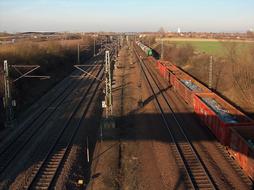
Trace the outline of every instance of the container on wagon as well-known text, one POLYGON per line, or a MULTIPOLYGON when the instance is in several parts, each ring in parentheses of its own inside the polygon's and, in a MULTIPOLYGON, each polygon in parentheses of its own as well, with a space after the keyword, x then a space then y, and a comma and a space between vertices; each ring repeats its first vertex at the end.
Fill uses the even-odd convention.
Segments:
POLYGON ((211 92, 210 89, 205 86, 186 73, 181 73, 180 71, 181 75, 179 77, 179 74, 176 74, 177 79, 175 81, 175 89, 189 105, 193 106, 193 99, 195 94, 198 93, 207 93, 211 92))
POLYGON ((230 127, 237 126, 249 126, 254 125, 254 121, 230 104, 220 97, 214 93, 198 93, 194 95, 193 104, 194 110, 195 112, 204 124, 210 128, 210 129, 220 142, 224 145, 228 145, 229 144, 230 134, 230 127))
POLYGON ((175 91, 178 91, 179 87, 179 84, 178 79, 181 78, 186 78, 187 74, 183 71, 181 69, 177 69, 179 70, 176 70, 172 72, 170 72, 170 79, 169 83, 170 82, 172 86, 175 91))
POLYGON ((249 126, 241 127, 243 126, 237 127, 232 127, 230 130, 230 137, 229 150, 230 154, 234 157, 246 174, 253 180, 254 180, 254 124, 253 126, 249 126))

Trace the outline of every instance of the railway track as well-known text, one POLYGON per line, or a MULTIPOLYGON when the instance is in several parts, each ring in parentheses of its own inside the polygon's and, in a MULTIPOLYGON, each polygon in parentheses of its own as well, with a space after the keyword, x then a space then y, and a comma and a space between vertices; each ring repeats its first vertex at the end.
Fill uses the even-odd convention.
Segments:
MULTIPOLYGON (((88 109, 100 84, 101 83, 95 80, 97 79, 93 79, 88 88, 82 100, 75 109, 74 113, 62 130, 57 136, 57 138, 54 144, 47 153, 46 157, 37 164, 32 173, 32 174, 26 182, 27 182, 25 189, 52 189, 52 183, 58 174, 60 166, 67 156, 71 149, 72 143, 79 128, 82 120, 85 116, 88 109), (77 119, 74 118, 81 118, 77 119)), ((103 77, 103 70, 101 67, 99 71, 96 75, 99 79, 103 77)))
POLYGON ((176 160, 179 166, 179 170, 184 171, 184 179, 187 189, 218 189, 209 174, 206 168, 195 149, 192 144, 189 140, 169 103, 167 99, 162 92, 157 82, 154 77, 150 71, 140 58, 136 50, 135 53, 138 59, 140 64, 140 68, 142 71, 148 85, 151 91, 156 102, 157 107, 161 114, 164 124, 168 131, 173 144, 171 142, 172 149, 175 154, 176 160), (170 116, 166 115, 162 103, 168 107, 170 111, 170 116), (159 98, 158 93, 160 96, 159 98))
MULTIPOLYGON (((82 100, 78 98, 82 94, 86 96, 88 92, 85 88, 94 79, 89 74, 88 77, 73 78, 69 78, 70 80, 65 79, 60 83, 64 85, 57 85, 57 90, 53 90, 55 96, 49 100, 50 103, 45 102, 46 106, 42 108, 39 112, 28 118, 29 122, 25 122, 26 124, 15 133, 17 134, 10 136, 13 137, 9 139, 0 147, 0 176, 1 188, 7 188, 12 184, 6 183, 6 179, 11 178, 15 179, 14 175, 18 175, 19 170, 14 167, 15 165, 19 165, 27 171, 26 173, 32 171, 33 175, 40 164, 44 157, 43 152, 48 151, 52 147, 46 144, 44 148, 43 142, 39 149, 31 148, 39 144, 42 139, 42 136, 46 137, 47 143, 52 144, 58 137, 58 135, 62 129, 60 128, 70 121, 67 120, 71 118, 74 112, 71 112, 70 116, 64 116, 64 113, 73 108, 67 108, 72 106, 72 99, 75 102, 84 100, 82 95, 82 100), (30 156, 32 158, 23 158, 22 160, 23 155, 29 155, 34 150, 34 154, 30 156), (29 170, 28 170, 23 167, 29 167, 29 170), (60 120, 59 125, 57 120, 60 120), (46 132, 49 135, 45 136, 46 132), (26 154, 22 153, 26 151, 26 154), (34 162, 36 164, 34 167, 34 162)), ((99 67, 88 67, 86 70, 91 73, 96 73, 99 67)), ((28 174, 24 174, 24 180, 16 182, 24 184, 22 181, 28 182, 27 175, 28 174)), ((72 73, 79 76, 81 72, 76 72, 72 73)), ((56 155, 60 156, 63 152, 59 151, 56 155)), ((60 144, 57 149, 61 148, 60 144)), ((100 61, 102 61, 102 57, 100 57, 100 61)), ((43 105, 42 101, 41 103, 36 103, 43 105)), ((69 134, 72 134, 71 131, 69 131, 69 134)))
MULTIPOLYGON (((30 120, 29 124, 15 135, 12 139, 12 140, 5 144, 0 151, 0 173, 3 173, 5 170, 15 158, 23 149, 30 141, 40 130, 45 125, 52 115, 54 113, 73 91, 73 90, 79 86, 84 79, 78 80, 76 81, 72 79, 67 81, 65 80, 63 81, 68 83, 67 84, 63 86, 61 86, 58 92, 51 102, 47 105, 47 107, 41 109, 40 111, 40 115, 38 117, 37 115, 32 119, 34 120, 30 120)), ((92 70, 91 66, 87 71, 91 71, 92 70)), ((77 73, 78 75, 78 72, 74 72, 77 73)))
MULTIPOLYGON (((63 102, 60 100, 65 99, 64 94, 66 94, 66 90, 68 91, 71 86, 72 91, 78 84, 78 83, 74 78, 66 77, 65 79, 58 84, 51 90, 46 94, 36 103, 29 109, 32 110, 25 114, 29 116, 21 123, 20 123, 18 128, 15 132, 2 142, 1 141, 0 150, 0 155, 14 142, 13 139, 15 139, 15 140, 25 132, 27 131, 28 127, 31 127, 37 119, 38 119, 44 114, 50 110, 53 111, 56 103, 58 101, 63 102)), ((79 75, 80 73, 79 71, 75 71, 74 73, 73 71, 73 75, 79 75)), ((89 61, 93 61, 94 58, 93 58, 89 61)), ((71 93, 67 94, 68 95, 71 93)))
MULTIPOLYGON (((52 108, 57 108, 63 101, 69 94, 70 96, 71 91, 76 88, 81 81, 82 80, 76 80, 75 78, 67 77, 45 95, 36 103, 31 107, 31 111, 29 111, 29 117, 24 120, 20 125, 18 130, 17 130, 1 143, 0 148, 0 155, 1 155, 21 136, 32 126, 35 124, 36 120, 37 120, 45 114, 48 116, 54 111, 56 110, 52 108)), ((75 75, 80 75, 80 71, 76 71, 71 74, 75 75)), ((91 66, 90 68, 89 67, 87 71, 91 71, 91 66)), ((89 60, 93 62, 93 59, 89 60)), ((46 120, 49 117, 45 117, 46 120)), ((0 172, 1 174, 1 170, 0 168, 0 172)))
MULTIPOLYGON (((242 170, 237 164, 229 155, 226 151, 225 153, 225 148, 218 142, 213 142, 214 146, 219 151, 217 152, 210 152, 205 145, 200 142, 197 141, 195 147, 196 150, 198 150, 200 157, 203 153, 202 160, 204 155, 208 156, 209 162, 210 163, 212 162, 212 170, 216 170, 218 176, 216 178, 213 176, 214 179, 216 179, 215 184, 216 184, 218 188, 220 187, 221 189, 221 182, 219 181, 223 181, 227 187, 228 188, 233 189, 237 188, 231 180, 230 182, 230 177, 226 178, 223 174, 223 168, 220 167, 212 157, 211 155, 215 156, 215 155, 219 153, 229 164, 237 175, 239 175, 236 177, 241 179, 243 184, 249 187, 246 187, 250 189, 253 184, 249 178, 244 174, 242 170), (219 178, 220 178, 220 180, 216 180, 219 178)), ((163 91, 163 92, 166 96, 167 97, 172 97, 167 99, 173 107, 174 108, 174 112, 191 112, 191 111, 185 104, 183 101, 184 105, 182 109, 178 101, 182 100, 173 93, 175 93, 171 88, 171 91, 163 91)), ((153 66, 149 63, 145 64, 150 70, 153 75, 161 86, 164 86, 164 88, 160 88, 161 90, 165 89, 168 85, 168 82, 166 86, 161 82, 165 79, 158 77, 157 73, 153 66)), ((178 116, 180 115, 176 115, 181 122, 183 127, 185 124, 183 120, 183 119, 178 116)), ((187 131, 189 127, 183 129, 187 135, 189 131, 187 131)), ((203 128, 209 133, 211 132, 207 129, 209 128, 203 128)), ((210 167, 209 172, 211 168, 211 166, 206 165, 206 167, 210 167)))
MULTIPOLYGON (((223 182, 227 188, 233 189, 237 188, 235 184, 231 180, 230 182, 230 177, 225 177, 223 174, 223 168, 220 168, 220 167, 216 162, 212 156, 211 158, 211 154, 214 156, 219 153, 226 161, 234 171, 237 176, 237 178, 241 179, 243 184, 245 184, 248 189, 252 189, 251 188, 253 184, 251 180, 244 174, 242 170, 237 164, 230 156, 226 151, 225 153, 225 147, 223 146, 218 142, 213 142, 214 148, 215 146, 218 151, 219 152, 210 152, 209 149, 200 142, 196 141, 198 142, 195 142, 195 149, 197 149, 198 150, 200 155, 203 154, 202 158, 208 159, 210 164, 211 163, 212 163, 210 167, 206 165, 207 169, 208 167, 213 170, 216 170, 218 177, 216 177, 216 182, 214 178, 214 181, 218 188, 221 188, 221 184, 222 180, 223 182)), ((180 112, 191 112, 191 111, 185 103, 186 102, 182 102, 183 107, 179 106, 179 102, 182 99, 177 96, 175 96, 175 92, 171 89, 170 91, 163 91, 163 92, 167 97, 171 97, 172 98, 168 99, 172 105, 175 111, 182 113, 180 112)), ((157 73, 149 62, 147 62, 147 66, 153 74, 153 75, 161 86, 164 86, 164 90, 166 88, 162 81, 165 79, 158 77, 157 73)), ((188 134, 188 129, 189 127, 183 128, 186 134, 188 134)), ((209 133, 210 133, 209 129, 207 128, 203 128, 209 133)), ((184 124, 183 120, 179 120, 182 121, 182 125, 185 125, 184 124)), ((168 82, 167 85, 165 86, 168 86, 168 82)), ((189 119, 184 118, 187 120, 189 119)), ((160 89, 163 90, 163 88, 160 89)), ((213 141, 213 139, 210 140, 213 141)))

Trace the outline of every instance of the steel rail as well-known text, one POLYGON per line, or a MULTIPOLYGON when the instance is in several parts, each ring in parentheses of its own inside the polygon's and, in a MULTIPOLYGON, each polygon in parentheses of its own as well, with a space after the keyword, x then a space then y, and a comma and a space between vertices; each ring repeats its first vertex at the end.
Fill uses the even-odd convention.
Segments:
MULTIPOLYGON (((37 110, 31 114, 33 115, 27 119, 23 122, 19 128, 21 128, 17 131, 16 131, 14 135, 11 135, 10 139, 5 140, 3 141, 1 146, 0 147, 0 155, 4 153, 5 150, 27 130, 27 127, 25 126, 30 126, 46 111, 59 99, 59 97, 63 96, 63 92, 67 92, 66 91, 69 87, 73 85, 74 82, 77 82, 74 80, 69 80, 68 81, 69 77, 67 77, 62 81, 55 87, 51 90, 36 103, 37 104, 32 105, 32 107, 36 105, 42 104, 37 110), (45 102, 43 104, 41 102, 46 100, 43 100, 52 93, 53 93, 54 97, 50 100, 47 99, 46 104, 45 106, 45 102), (66 84, 67 82, 67 86, 66 84), (57 94, 56 92, 57 90, 57 94)), ((73 86, 73 90, 78 84, 78 82, 76 86, 73 86)))
POLYGON ((164 123, 168 131, 173 142, 176 146, 177 148, 176 152, 180 155, 185 166, 184 169, 186 170, 188 174, 187 178, 191 181, 191 187, 194 189, 216 189, 216 187, 204 165, 190 141, 183 130, 181 125, 178 120, 172 108, 168 102, 167 99, 157 83, 154 77, 144 63, 140 58, 137 52, 134 50, 135 53, 139 61, 142 71, 151 90, 156 101, 156 104, 161 114, 164 123), (164 112, 162 107, 161 106, 157 96, 153 87, 145 70, 147 70, 148 73, 161 94, 164 100, 167 104, 172 113, 173 118, 177 125, 179 130, 180 130, 180 133, 185 140, 185 142, 178 142, 175 133, 170 126, 167 117, 164 112))
MULTIPOLYGON (((50 105, 44 109, 40 116, 39 116, 34 118, 30 125, 29 125, 25 128, 18 134, 16 138, 13 138, 13 142, 12 140, 2 151, 1 149, 0 158, 0 174, 4 172, 10 164, 29 142, 39 131, 39 129, 41 129, 51 116, 61 105, 68 97, 68 96, 72 94, 74 89, 78 86, 79 86, 83 79, 82 77, 82 79, 77 81, 75 85, 73 85, 73 82, 69 82, 71 83, 65 88, 64 89, 64 93, 59 93, 59 94, 52 102, 52 104, 48 104, 50 105), (35 126, 33 125, 37 120, 38 122, 38 118, 44 118, 40 121, 39 125, 35 126), (47 114, 46 117, 41 116, 43 113, 47 114), (51 106, 55 103, 57 104, 51 108, 51 106), (70 87, 71 85, 71 88, 67 88, 70 87), (48 111, 48 113, 45 112, 48 111)), ((92 67, 88 69, 90 70, 94 69, 92 67)))
MULTIPOLYGON (((28 180, 30 184, 27 185, 26 189, 36 189, 40 188, 49 189, 50 186, 52 181, 56 175, 59 170, 59 167, 66 155, 69 151, 71 143, 73 140, 79 127, 80 127, 80 123, 83 118, 82 116, 80 120, 79 119, 78 126, 72 127, 69 125, 71 121, 80 108, 80 107, 84 101, 85 101, 87 96, 94 85, 97 82, 96 79, 93 79, 85 93, 85 94, 74 111, 71 118, 69 119, 58 136, 56 141, 46 155, 44 160, 38 165, 38 167, 37 171, 33 171, 33 172, 37 172, 32 176, 32 179, 28 180), (69 142, 64 139, 65 135, 69 136, 70 138, 69 142), (75 128, 73 129, 71 131, 71 128, 75 128)), ((85 103, 88 103, 82 115, 84 115, 88 109, 90 104, 91 104, 92 98, 90 100, 85 103)), ((97 75, 98 76, 103 74, 103 69, 101 68, 97 75)), ((95 92, 94 90, 93 93, 95 92)))
POLYGON ((50 149, 44 159, 36 168, 37 171, 33 171, 32 179, 28 180, 28 185, 25 186, 25 189, 53 189, 53 181, 56 181, 56 177, 58 174, 61 167, 60 167, 63 163, 66 158, 67 158, 72 146, 72 143, 76 135, 81 123, 89 108, 101 82, 101 80, 98 81, 96 78, 102 79, 104 72, 103 73, 104 67, 102 66, 96 76, 90 84, 83 97, 76 108, 70 118, 67 122, 62 130, 59 134, 55 143, 50 149), (84 101, 88 104, 83 109, 81 118, 78 122, 74 129, 71 130, 71 124, 72 120, 79 110, 84 101), (93 90, 89 101, 85 101, 91 90, 94 86, 95 83, 95 90, 93 90), (70 136, 69 142, 64 137, 64 135, 70 136), (68 130, 72 131, 71 137, 68 131, 68 130))

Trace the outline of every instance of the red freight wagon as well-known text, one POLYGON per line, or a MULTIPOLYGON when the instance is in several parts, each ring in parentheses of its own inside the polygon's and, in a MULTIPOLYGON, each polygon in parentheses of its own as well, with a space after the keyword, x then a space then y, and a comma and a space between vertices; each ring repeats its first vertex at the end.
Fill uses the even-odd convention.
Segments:
POLYGON ((179 82, 177 81, 179 77, 180 78, 185 78, 187 75, 185 72, 179 69, 179 70, 173 72, 174 76, 175 74, 174 79, 174 83, 172 83, 173 88, 177 91, 178 91, 179 87, 179 82))
POLYGON ((167 68, 169 71, 174 72, 181 71, 176 65, 172 64, 169 64, 168 63, 167 68))
POLYGON ((175 87, 176 75, 172 72, 167 73, 169 74, 169 82, 172 86, 174 88, 175 87))
POLYGON ((158 62, 157 60, 157 67, 161 76, 168 81, 169 81, 169 83, 173 86, 174 86, 173 84, 175 80, 175 74, 178 73, 180 75, 182 72, 184 75, 184 72, 177 67, 177 66, 167 61, 163 61, 159 60, 158 62))
POLYGON ((157 61, 157 66, 160 74, 163 78, 167 80, 168 78, 168 73, 167 68, 165 62, 159 61, 157 61))
POLYGON ((194 79, 189 75, 185 73, 180 76, 176 75, 177 77, 177 79, 175 81, 175 89, 183 98, 189 105, 193 106, 193 98, 195 93, 206 93, 211 92, 208 88, 199 82, 194 79))
POLYGON ((159 68, 159 65, 163 65, 166 66, 167 70, 172 71, 170 72, 180 71, 180 69, 175 65, 168 61, 163 61, 159 60, 158 62, 157 60, 157 65, 159 68))
POLYGON ((247 126, 243 127, 239 126, 241 127, 232 127, 230 131, 231 131, 229 149, 230 154, 234 157, 241 167, 252 180, 254 180, 254 126, 247 126))
POLYGON ((217 95, 213 93, 199 93, 194 95, 193 104, 194 110, 199 117, 211 130, 218 139, 223 145, 228 145, 229 143, 229 137, 230 133, 229 128, 233 126, 247 126, 254 125, 254 121, 244 114, 231 105, 223 99, 217 95))

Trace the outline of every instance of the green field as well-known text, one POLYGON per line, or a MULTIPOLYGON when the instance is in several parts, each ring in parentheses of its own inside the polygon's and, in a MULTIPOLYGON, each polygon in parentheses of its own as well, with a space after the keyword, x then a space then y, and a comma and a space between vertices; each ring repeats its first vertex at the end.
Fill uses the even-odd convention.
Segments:
POLYGON ((209 54, 211 55, 222 56, 227 52, 227 47, 231 45, 230 44, 234 43, 239 51, 245 50, 250 47, 254 47, 254 42, 230 42, 212 41, 191 41, 187 40, 189 41, 168 41, 167 44, 177 44, 177 46, 182 46, 188 44, 192 45, 195 49, 196 51, 209 54))

